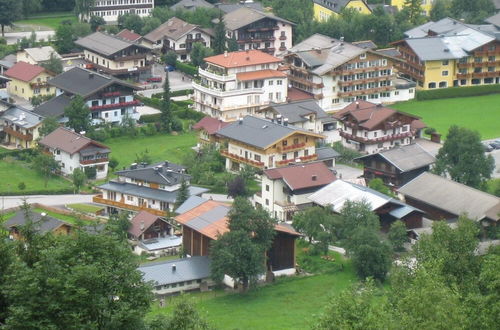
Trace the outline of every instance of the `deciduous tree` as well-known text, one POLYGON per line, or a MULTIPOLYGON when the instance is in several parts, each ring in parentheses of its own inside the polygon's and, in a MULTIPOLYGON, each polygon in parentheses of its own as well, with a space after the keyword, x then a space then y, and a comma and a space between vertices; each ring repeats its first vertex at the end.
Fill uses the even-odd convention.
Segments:
POLYGON ((359 228, 367 228, 373 232, 378 232, 380 228, 380 223, 377 215, 371 211, 371 207, 369 203, 365 201, 356 202, 354 201, 347 201, 341 211, 340 218, 339 217, 340 222, 337 230, 339 238, 346 240, 346 244, 350 245, 350 240, 354 233, 359 228))
POLYGON ((181 183, 180 187, 177 193, 176 201, 175 203, 176 207, 178 207, 184 203, 189 197, 189 188, 188 184, 186 180, 182 180, 181 183))
POLYGON ((52 155, 50 155, 43 153, 38 153, 33 159, 33 168, 37 171, 43 176, 44 180, 44 187, 47 187, 48 181, 49 179, 60 167, 59 163, 54 159, 52 155))
POLYGON ((404 222, 400 220, 397 220, 392 223, 390 228, 389 230, 388 237, 391 243, 394 250, 397 251, 403 251, 404 249, 404 244, 408 239, 407 235, 406 226, 404 222))
POLYGON ((79 168, 75 168, 73 172, 72 177, 73 184, 77 193, 79 193, 80 190, 83 185, 85 184, 87 177, 84 171, 79 168))
POLYGON ((50 116, 43 119, 41 129, 40 127, 39 133, 40 137, 44 137, 52 132, 60 126, 59 123, 55 117, 50 116))
POLYGON ((53 53, 51 53, 48 61, 40 65, 43 67, 47 70, 56 74, 59 74, 63 72, 63 65, 61 59, 58 57, 53 53))
POLYGON ((5 35, 5 26, 11 26, 14 21, 21 18, 22 10, 22 3, 18 0, 2 0, 0 3, 0 25, 3 38, 5 35))
POLYGON ((193 44, 192 49, 190 55, 191 59, 191 63, 195 66, 199 66, 203 64, 204 62, 204 58, 205 58, 212 55, 213 54, 212 49, 209 48, 198 42, 197 42, 193 44))
POLYGON ((64 113, 68 120, 67 125, 73 129, 77 133, 90 131, 91 127, 90 109, 86 104, 84 99, 80 96, 75 96, 69 105, 69 106, 64 109, 64 113))
POLYGON ((75 0, 75 2, 74 11, 78 18, 83 21, 87 20, 89 18, 92 7, 94 7, 95 3, 95 0, 75 0))
POLYGON ((91 29, 93 32, 97 31, 100 27, 105 25, 106 23, 106 22, 103 17, 93 15, 92 17, 91 15, 89 22, 91 29))

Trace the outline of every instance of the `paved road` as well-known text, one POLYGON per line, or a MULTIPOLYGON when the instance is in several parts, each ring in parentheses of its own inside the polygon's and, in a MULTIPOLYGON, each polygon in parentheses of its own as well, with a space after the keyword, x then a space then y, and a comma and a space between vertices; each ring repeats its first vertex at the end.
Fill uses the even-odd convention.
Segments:
POLYGON ((86 195, 77 194, 73 195, 42 195, 20 196, 2 196, 0 200, 0 206, 4 209, 15 207, 22 205, 25 197, 28 203, 38 203, 43 204, 49 206, 55 206, 67 204, 78 203, 91 203, 93 195, 86 195))
MULTIPOLYGON (((11 32, 5 33, 5 38, 7 42, 7 44, 15 44, 24 37, 29 38, 31 35, 31 31, 29 32, 11 32)), ((49 36, 54 37, 55 33, 55 31, 51 30, 47 31, 36 31, 37 40, 47 40, 49 36)))
MULTIPOLYGON (((496 167, 492 175, 493 178, 500 178, 500 149, 496 149, 486 154, 490 154, 494 158, 496 167)), ((500 138, 495 139, 482 141, 485 142, 491 142, 494 140, 500 140, 500 138)))
POLYGON ((363 170, 353 167, 341 164, 336 164, 333 169, 337 171, 337 177, 346 180, 355 179, 362 175, 363 174, 363 170))

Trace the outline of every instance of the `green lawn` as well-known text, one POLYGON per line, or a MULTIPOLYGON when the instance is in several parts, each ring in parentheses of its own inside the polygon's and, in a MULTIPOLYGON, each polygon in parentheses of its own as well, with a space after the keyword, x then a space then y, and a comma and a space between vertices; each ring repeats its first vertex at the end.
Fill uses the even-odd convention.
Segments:
MULTIPOLYGON (((323 269, 326 273, 310 276, 300 276, 278 279, 275 283, 252 290, 245 294, 228 293, 221 290, 202 293, 190 293, 185 295, 194 302, 201 313, 207 317, 210 323, 218 329, 308 329, 315 322, 316 316, 324 310, 330 298, 357 281, 356 277, 349 261, 344 260, 338 254, 330 253, 337 261, 326 261, 317 256, 308 256, 311 260, 310 264, 318 270, 323 269), (345 265, 342 270, 331 266, 341 264, 345 265)), ((172 309, 172 303, 180 297, 167 298, 167 308, 161 308, 155 303, 149 316, 155 315, 159 313, 169 313, 172 309)), ((302 244, 297 249, 299 266, 304 260, 302 244)), ((301 267, 308 269, 304 263, 301 267)))
POLYGON ((94 214, 99 211, 103 209, 103 207, 89 204, 68 204, 67 207, 72 209, 78 212, 86 213, 90 213, 94 214))
POLYGON ((423 101, 413 101, 397 103, 391 106, 396 109, 420 116, 427 125, 434 128, 445 137, 449 127, 454 124, 478 131, 481 135, 482 139, 488 139, 500 137, 500 94, 494 94, 485 96, 457 98, 423 101))
MULTIPOLYGON (((31 211, 38 213, 45 213, 49 216, 60 220, 75 225, 80 221, 74 216, 62 214, 44 209, 45 208, 35 208, 31 211)), ((81 221, 85 223, 91 223, 88 221, 81 221)))
POLYGON ((108 139, 103 143, 111 148, 111 157, 116 158, 119 162, 117 170, 130 165, 136 158, 136 154, 143 152, 147 149, 150 156, 153 162, 157 162, 165 160, 177 163, 181 162, 183 155, 192 147, 196 145, 197 139, 195 132, 191 132, 178 135, 159 135, 151 136, 129 137, 124 137, 108 139))
POLYGON ((11 150, 4 148, 5 147, 0 147, 0 154, 6 153, 11 151, 11 150))
POLYGON ((50 179, 49 179, 47 187, 44 186, 44 178, 37 172, 29 167, 26 163, 14 160, 9 157, 0 161, 0 192, 20 194, 43 190, 52 191, 71 188, 72 183, 60 177, 54 176, 50 179), (27 187, 23 191, 18 189, 18 184, 23 181, 27 187))
POLYGON ((73 13, 69 12, 61 12, 59 13, 43 13, 36 15, 34 15, 28 18, 23 20, 17 21, 13 24, 20 25, 24 25, 41 26, 56 30, 63 20, 64 21, 69 20, 73 22, 77 22, 77 18, 73 13))

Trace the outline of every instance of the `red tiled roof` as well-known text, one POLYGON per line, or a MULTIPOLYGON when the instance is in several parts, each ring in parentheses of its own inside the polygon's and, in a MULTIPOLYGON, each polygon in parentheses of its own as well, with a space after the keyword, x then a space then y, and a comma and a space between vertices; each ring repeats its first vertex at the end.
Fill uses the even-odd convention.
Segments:
POLYGON ((133 236, 137 238, 151 226, 152 226, 159 217, 150 213, 146 211, 142 211, 132 218, 131 222, 131 226, 128 230, 129 233, 133 236), (141 229, 141 224, 143 225, 143 229, 141 229))
POLYGON ((247 66, 262 64, 273 63, 277 63, 282 61, 278 58, 258 50, 247 50, 245 51, 231 52, 226 54, 222 54, 205 58, 204 61, 226 68, 231 68, 247 66))
POLYGON ((313 99, 314 97, 313 95, 293 87, 289 88, 288 87, 287 99, 291 101, 297 101, 309 99, 313 99))
POLYGON ((266 69, 267 70, 263 70, 248 72, 237 73, 237 79, 240 81, 245 81, 262 79, 273 78, 283 78, 287 76, 285 73, 276 70, 266 69))
POLYGON ((46 70, 42 67, 37 65, 33 65, 26 62, 21 61, 18 62, 3 74, 8 77, 15 79, 20 80, 27 82, 31 81, 41 73, 46 70))
POLYGON ((217 131, 226 126, 230 124, 229 122, 224 122, 215 118, 210 117, 206 117, 202 118, 199 122, 194 125, 193 124, 193 129, 198 130, 204 129, 209 135, 215 134, 217 131))
POLYGON ((140 38, 141 38, 141 35, 138 34, 127 29, 124 29, 117 34, 115 35, 123 39, 130 41, 135 41, 140 38))
POLYGON ((337 178, 335 176, 323 162, 317 162, 315 163, 311 163, 300 165, 296 165, 279 168, 265 170, 264 173, 268 178, 273 180, 277 179, 281 179, 288 185, 290 189, 294 190, 317 187, 326 185, 332 182, 337 178))

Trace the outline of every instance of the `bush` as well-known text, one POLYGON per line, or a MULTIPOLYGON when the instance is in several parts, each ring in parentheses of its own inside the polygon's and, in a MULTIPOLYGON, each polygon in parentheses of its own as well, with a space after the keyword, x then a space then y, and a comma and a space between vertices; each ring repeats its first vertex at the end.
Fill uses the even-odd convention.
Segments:
MULTIPOLYGON (((170 96, 172 97, 189 95, 193 93, 195 91, 192 89, 184 89, 186 90, 172 91, 170 92, 170 96)), ((163 97, 163 93, 156 93, 152 95, 152 98, 157 98, 161 99, 163 97)))
MULTIPOLYGON (((48 190, 43 190, 45 189, 37 190, 31 190, 23 191, 22 194, 25 195, 56 195, 69 194, 73 194, 74 192, 73 188, 60 188, 62 189, 48 190)), ((0 192, 0 196, 15 196, 19 195, 19 191, 13 191, 7 192, 3 191, 5 192, 0 192)))
POLYGON ((175 115, 172 119, 171 124, 171 128, 173 131, 182 132, 183 130, 183 124, 181 120, 177 117, 175 115))
POLYGON ((417 100, 424 100, 441 99, 448 98, 465 97, 486 95, 500 93, 500 85, 496 84, 488 85, 466 87, 456 87, 437 89, 421 91, 418 91, 416 95, 417 100))
POLYGON ((362 156, 362 154, 357 151, 353 149, 348 148, 341 144, 343 143, 339 141, 334 143, 333 142, 332 148, 337 151, 340 155, 337 159, 339 163, 353 164, 355 158, 362 156))
POLYGON ((193 76, 197 75, 198 73, 198 68, 195 66, 185 63, 177 61, 176 65, 176 69, 188 75, 193 76))
POLYGON ((11 150, 0 154, 0 159, 3 159, 7 157, 11 157, 20 160, 30 162, 32 157, 37 154, 35 149, 21 149, 19 150, 11 150))
POLYGON ((96 168, 94 166, 84 167, 85 176, 86 174, 87 178, 92 180, 96 178, 96 168))
POLYGON ((159 122, 161 117, 161 114, 160 113, 156 114, 142 115, 139 120, 140 123, 152 123, 159 122))

